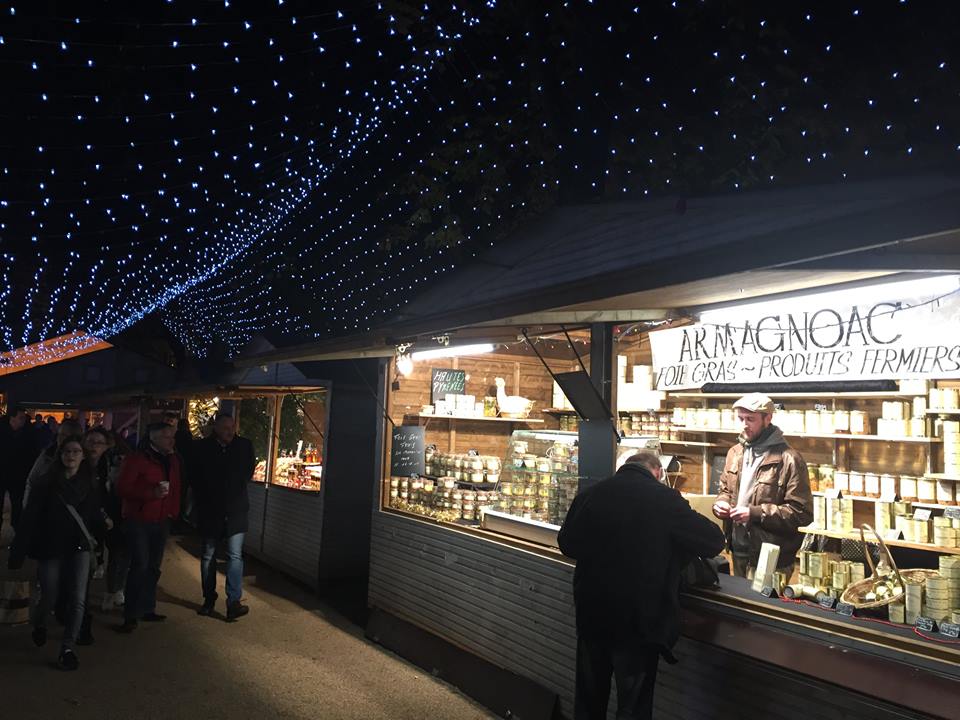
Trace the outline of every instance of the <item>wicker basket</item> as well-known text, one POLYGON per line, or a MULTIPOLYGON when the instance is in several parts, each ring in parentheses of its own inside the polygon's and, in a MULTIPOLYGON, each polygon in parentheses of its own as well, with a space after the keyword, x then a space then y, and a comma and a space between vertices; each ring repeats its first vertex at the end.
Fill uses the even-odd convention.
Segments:
POLYGON ((871 570, 870 576, 847 587, 841 597, 841 601, 849 604, 858 610, 882 607, 901 599, 905 599, 905 579, 917 582, 924 582, 927 578, 939 576, 939 572, 931 569, 915 569, 899 570, 889 550, 880 535, 870 525, 864 524, 860 527, 860 536, 863 543, 867 563, 871 570), (879 580, 886 576, 879 574, 868 549, 864 535, 865 530, 873 533, 879 545, 882 555, 885 556, 902 591, 900 594, 871 601, 864 600, 865 595, 873 590, 879 580))

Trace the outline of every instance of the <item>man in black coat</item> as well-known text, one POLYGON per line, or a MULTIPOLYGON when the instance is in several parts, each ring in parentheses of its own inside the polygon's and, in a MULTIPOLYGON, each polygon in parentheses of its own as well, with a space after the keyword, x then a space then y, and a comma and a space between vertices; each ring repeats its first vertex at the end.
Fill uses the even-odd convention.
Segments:
POLYGON ((235 420, 227 415, 218 415, 214 423, 214 432, 211 437, 198 441, 194 447, 190 472, 195 504, 198 516, 198 528, 202 542, 201 565, 201 579, 204 601, 198 613, 205 616, 211 616, 218 596, 216 589, 216 548, 220 538, 226 538, 227 554, 226 589, 227 601, 227 619, 234 620, 248 613, 250 609, 241 603, 243 569, 242 546, 248 523, 249 504, 246 484, 251 480, 255 466, 255 458, 251 441, 236 435, 235 420))
POLYGON ((11 507, 11 524, 16 530, 22 510, 26 480, 40 450, 37 444, 37 437, 30 423, 27 415, 21 408, 11 407, 6 417, 0 418, 0 529, 2 529, 2 511, 5 495, 9 494, 11 507))
POLYGON ((679 579, 682 568, 693 555, 712 557, 724 548, 724 534, 712 521, 694 511, 678 492, 659 482, 663 471, 657 454, 648 450, 633 455, 616 474, 577 494, 557 539, 562 553, 577 560, 573 583, 578 637, 575 720, 605 720, 612 673, 616 677, 618 718, 652 718, 653 694, 660 655, 675 662, 670 652, 679 635, 679 579))

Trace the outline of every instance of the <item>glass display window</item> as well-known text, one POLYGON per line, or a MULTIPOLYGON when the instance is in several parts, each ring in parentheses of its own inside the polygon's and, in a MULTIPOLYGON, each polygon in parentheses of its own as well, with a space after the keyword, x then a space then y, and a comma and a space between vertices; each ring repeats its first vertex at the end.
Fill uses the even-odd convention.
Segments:
POLYGON ((239 400, 238 434, 250 440, 253 446, 256 462, 253 481, 262 483, 266 480, 267 461, 270 451, 270 437, 272 422, 272 410, 274 399, 266 397, 255 397, 239 400))
POLYGON ((279 404, 279 424, 277 436, 277 448, 275 466, 271 483, 308 491, 319 491, 321 486, 328 412, 326 390, 311 393, 283 395, 279 404))

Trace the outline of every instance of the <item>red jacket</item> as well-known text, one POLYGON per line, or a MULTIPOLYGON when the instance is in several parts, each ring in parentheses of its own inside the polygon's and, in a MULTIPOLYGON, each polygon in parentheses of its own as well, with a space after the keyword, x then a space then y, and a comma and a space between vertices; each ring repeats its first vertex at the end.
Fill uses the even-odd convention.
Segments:
POLYGON ((151 449, 141 449, 128 455, 122 464, 116 490, 122 502, 122 518, 143 522, 158 523, 169 517, 175 517, 180 513, 181 469, 180 459, 176 453, 168 455, 169 469, 165 468, 161 456, 151 449), (170 484, 169 493, 163 498, 156 497, 155 490, 162 480, 168 480, 170 484))

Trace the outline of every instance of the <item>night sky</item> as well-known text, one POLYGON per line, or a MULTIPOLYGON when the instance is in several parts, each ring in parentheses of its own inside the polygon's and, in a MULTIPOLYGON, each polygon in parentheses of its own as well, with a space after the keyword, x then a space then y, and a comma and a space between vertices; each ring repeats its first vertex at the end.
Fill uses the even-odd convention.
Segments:
POLYGON ((508 240, 523 220, 563 202, 642 201, 645 196, 743 192, 773 186, 846 181, 956 166, 960 155, 960 90, 956 3, 882 0, 867 3, 613 2, 376 3, 172 1, 26 2, 0 6, 0 66, 4 83, 0 164, 0 351, 77 330, 109 338, 145 320, 163 325, 188 353, 202 357, 214 346, 234 352, 256 331, 269 330, 300 339, 353 332, 381 323, 431 282, 469 261, 476 251, 508 240))

